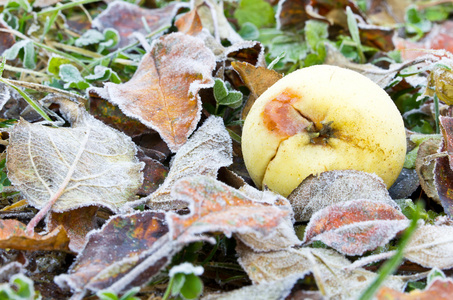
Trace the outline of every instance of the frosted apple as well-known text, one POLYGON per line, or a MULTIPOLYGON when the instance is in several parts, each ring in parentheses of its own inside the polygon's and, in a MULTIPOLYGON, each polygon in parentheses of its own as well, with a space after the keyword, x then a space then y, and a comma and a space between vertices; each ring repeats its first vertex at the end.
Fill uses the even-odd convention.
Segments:
POLYGON ((252 107, 244 123, 242 138, 242 149, 246 167, 252 179, 259 188, 265 185, 284 196, 288 196, 307 176, 325 171, 351 169, 373 173, 381 177, 389 188, 397 178, 403 166, 406 152, 405 128, 401 115, 392 100, 385 91, 365 76, 350 70, 333 66, 321 65, 300 69, 279 80, 258 98, 252 107))

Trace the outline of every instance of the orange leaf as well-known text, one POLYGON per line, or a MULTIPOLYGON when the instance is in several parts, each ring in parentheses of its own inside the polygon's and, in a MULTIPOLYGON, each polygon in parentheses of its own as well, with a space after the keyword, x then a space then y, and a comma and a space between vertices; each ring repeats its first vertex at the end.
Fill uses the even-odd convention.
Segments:
POLYGON ((390 288, 386 287, 381 288, 376 295, 377 300, 447 300, 452 299, 453 291, 453 281, 450 279, 436 279, 427 287, 423 291, 419 290, 414 290, 409 293, 403 293, 394 290, 390 288))
POLYGON ((184 237, 190 238, 205 232, 223 231, 228 237, 233 233, 239 233, 258 232, 262 234, 270 233, 290 212, 282 210, 277 207, 270 204, 253 200, 237 190, 224 184, 209 176, 194 176, 182 179, 175 184, 172 191, 172 195, 177 199, 186 200, 190 202, 189 206, 191 213, 190 215, 181 216, 170 212, 167 216, 172 237, 184 240, 184 237))
POLYGON ((9 219, 7 220, 0 220, 0 248, 4 249, 7 248, 30 251, 46 250, 69 251, 68 245, 69 243, 69 238, 65 230, 62 226, 59 226, 46 235, 40 235, 36 233, 29 235, 25 233, 26 225, 16 220, 9 219))
POLYGON ((139 120, 147 126, 157 131, 174 153, 186 142, 188 136, 194 131, 200 118, 201 110, 201 102, 198 93, 201 88, 214 86, 211 74, 215 66, 215 56, 204 44, 202 40, 180 33, 174 33, 162 37, 155 41, 150 52, 143 56, 142 60, 135 74, 128 83, 120 84, 106 83, 104 88, 94 88, 90 91, 97 93, 111 102, 119 106, 126 115, 139 120))
POLYGON ((83 207, 65 212, 61 213, 52 212, 49 219, 47 223, 48 229, 49 231, 62 226, 66 231, 70 239, 69 246, 70 250, 76 252, 80 252, 85 245, 87 233, 96 228, 95 216, 99 208, 95 206, 89 206, 87 207, 83 207))
POLYGON ((178 31, 189 35, 195 36, 199 33, 200 33, 203 28, 200 17, 199 16, 196 9, 190 11, 185 14, 175 22, 175 24, 178 29, 178 31))
POLYGON ((316 240, 322 241, 324 243, 340 252, 349 255, 360 255, 367 251, 372 250, 384 245, 408 226, 408 220, 400 211, 386 203, 367 200, 354 200, 331 205, 319 211, 313 215, 306 229, 303 244, 308 244, 316 240))

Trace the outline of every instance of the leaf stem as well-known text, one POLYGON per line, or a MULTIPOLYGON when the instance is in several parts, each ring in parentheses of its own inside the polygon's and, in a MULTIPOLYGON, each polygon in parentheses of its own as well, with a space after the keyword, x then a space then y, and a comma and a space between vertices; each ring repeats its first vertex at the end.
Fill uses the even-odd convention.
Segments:
POLYGON ((44 14, 51 12, 64 10, 67 9, 81 5, 95 2, 99 2, 101 0, 82 0, 80 1, 76 1, 72 2, 62 5, 57 5, 48 9, 43 10, 37 13, 38 16, 44 14))
POLYGON ((436 93, 434 93, 434 101, 435 119, 435 125, 436 133, 438 134, 440 133, 439 118, 440 113, 439 110, 439 99, 436 93))
POLYGON ((388 276, 394 273, 401 263, 404 257, 404 249, 408 244, 414 232, 416 231, 417 225, 423 206, 421 202, 417 202, 417 208, 408 228, 404 232, 400 241, 398 247, 394 256, 389 260, 380 268, 378 275, 374 281, 362 294, 358 300, 367 300, 372 299, 374 295, 385 280, 388 276))
POLYGON ((171 277, 166 289, 166 290, 162 298, 162 300, 167 300, 169 298, 171 291, 174 281, 174 277, 171 277))

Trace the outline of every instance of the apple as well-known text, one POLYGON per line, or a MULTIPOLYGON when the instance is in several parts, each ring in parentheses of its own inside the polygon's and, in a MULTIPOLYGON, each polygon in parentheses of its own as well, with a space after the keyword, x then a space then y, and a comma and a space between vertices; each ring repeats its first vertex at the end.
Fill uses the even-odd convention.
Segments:
POLYGON ((264 92, 255 102, 245 120, 242 136, 242 150, 246 167, 252 179, 259 189, 264 186, 286 197, 309 175, 315 175, 325 171, 351 169, 376 174, 382 178, 388 188, 393 184, 403 167, 406 151, 406 140, 405 129, 402 117, 394 103, 385 91, 368 78, 354 71, 334 66, 318 65, 298 70, 282 78, 264 92))

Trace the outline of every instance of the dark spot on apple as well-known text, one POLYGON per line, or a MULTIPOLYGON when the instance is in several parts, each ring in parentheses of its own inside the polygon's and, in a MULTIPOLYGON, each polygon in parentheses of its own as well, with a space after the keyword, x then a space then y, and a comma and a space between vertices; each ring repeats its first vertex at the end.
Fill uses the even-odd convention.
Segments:
POLYGON ((263 116, 264 124, 268 130, 285 138, 292 136, 303 131, 313 123, 307 118, 301 115, 302 114, 291 105, 300 99, 297 94, 291 92, 287 89, 280 94, 274 99, 268 102, 264 107, 263 116))

